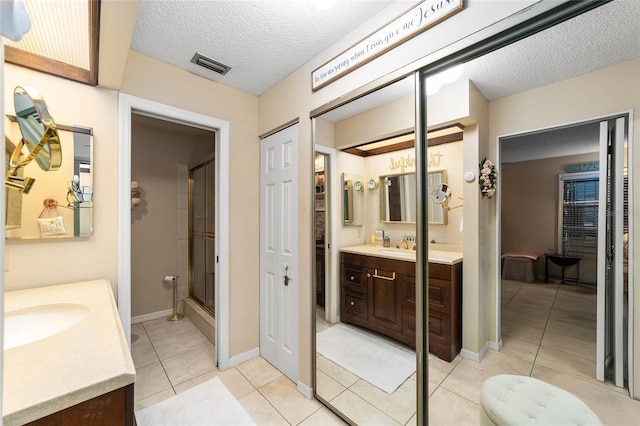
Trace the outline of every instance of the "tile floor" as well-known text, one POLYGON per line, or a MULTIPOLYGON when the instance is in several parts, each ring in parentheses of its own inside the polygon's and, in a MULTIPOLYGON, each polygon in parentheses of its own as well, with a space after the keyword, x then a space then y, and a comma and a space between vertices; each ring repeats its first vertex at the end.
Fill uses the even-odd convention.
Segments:
POLYGON ((258 357, 221 372, 216 368, 213 357, 214 347, 187 318, 177 322, 169 322, 162 318, 132 326, 132 355, 136 369, 137 379, 135 385, 135 409, 138 410, 163 400, 207 380, 217 376, 237 399, 258 425, 327 425, 347 425, 339 417, 316 400, 309 400, 297 391, 295 384, 262 358, 258 357))
MULTIPOLYGON (((430 355, 429 363, 429 425, 478 425, 480 386, 489 376, 504 373, 532 376, 565 389, 579 397, 591 407, 605 425, 640 425, 640 402, 630 398, 627 391, 595 380, 595 294, 594 288, 584 286, 530 283, 504 280, 502 290, 502 318, 503 348, 499 351, 490 350, 480 363, 458 356, 451 364, 430 355)), ((151 405, 217 375, 259 425, 332 425, 345 423, 316 400, 309 400, 297 392, 295 385, 267 362, 259 357, 224 371, 218 371, 213 362, 213 347, 187 319, 174 323, 161 319, 132 326, 132 353, 137 373, 135 389, 137 409, 151 405)), ((357 381, 338 390, 332 402, 348 412, 354 423, 364 425, 414 425, 415 378, 411 378, 401 387, 402 392, 389 396, 357 381)))

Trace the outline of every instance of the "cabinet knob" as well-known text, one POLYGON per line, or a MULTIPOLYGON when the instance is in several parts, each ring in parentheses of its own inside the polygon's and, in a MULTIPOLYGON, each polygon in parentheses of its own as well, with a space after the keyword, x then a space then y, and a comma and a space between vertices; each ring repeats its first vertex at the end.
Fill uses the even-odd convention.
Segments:
POLYGON ((370 278, 371 276, 370 272, 369 274, 368 272, 367 277, 370 278))
POLYGON ((354 276, 350 276, 350 280, 353 281, 354 280, 354 276))
POLYGON ((350 304, 352 306, 356 303, 353 301, 351 301, 350 304))

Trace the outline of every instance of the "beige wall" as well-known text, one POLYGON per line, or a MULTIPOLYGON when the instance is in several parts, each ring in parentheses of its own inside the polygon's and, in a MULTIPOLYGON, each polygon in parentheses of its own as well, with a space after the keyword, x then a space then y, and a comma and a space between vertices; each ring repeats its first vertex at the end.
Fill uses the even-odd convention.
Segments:
POLYGON ((88 86, 5 63, 4 102, 5 111, 13 111, 13 89, 18 85, 31 86, 38 90, 47 103, 54 120, 67 124, 75 124, 94 128, 94 165, 93 172, 95 196, 94 223, 94 237, 61 241, 33 242, 7 242, 5 247, 6 257, 5 287, 6 291, 101 278, 110 279, 115 292, 117 281, 117 204, 116 200, 117 164, 117 92, 88 86))
POLYGON ((259 144, 257 122, 258 98, 131 51, 129 55, 121 89, 124 93, 219 119, 229 121, 230 143, 230 203, 229 207, 230 215, 229 290, 229 321, 230 357, 249 351, 259 346, 259 214, 259 183, 260 179, 259 144))
POLYGON ((142 195, 141 204, 132 209, 131 240, 131 313, 132 317, 153 313, 173 308, 173 286, 163 282, 164 275, 178 275, 179 300, 186 298, 188 277, 185 270, 187 247, 187 234, 179 235, 179 221, 186 223, 186 217, 179 216, 179 164, 183 164, 183 170, 189 164, 201 159, 214 151, 214 133, 208 139, 164 128, 160 129, 133 122, 132 129, 131 172, 132 179, 138 181, 142 195))
MULTIPOLYGON (((524 251, 536 253, 541 256, 535 263, 535 274, 537 279, 543 279, 545 266, 543 254, 551 250, 558 253, 557 240, 558 229, 559 189, 558 175, 566 173, 565 166, 571 164, 598 161, 598 153, 593 153, 566 157, 560 157, 511 163, 502 165, 501 241, 501 251, 524 251)), ((581 265, 581 277, 583 282, 595 282, 595 271, 592 265, 584 265, 584 259, 581 265)))

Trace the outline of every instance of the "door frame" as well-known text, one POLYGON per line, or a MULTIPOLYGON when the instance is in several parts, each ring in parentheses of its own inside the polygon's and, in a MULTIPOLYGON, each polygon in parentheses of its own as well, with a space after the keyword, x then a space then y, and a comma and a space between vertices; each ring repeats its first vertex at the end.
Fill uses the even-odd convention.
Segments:
POLYGON ((217 136, 215 143, 216 161, 217 194, 219 198, 216 208, 216 253, 220 254, 216 277, 216 357, 219 369, 223 370, 229 367, 229 214, 229 122, 197 113, 126 94, 120 93, 118 101, 118 202, 118 273, 117 298, 118 308, 127 343, 131 346, 131 221, 130 198, 131 166, 131 114, 135 113, 189 126, 207 129, 216 132, 217 136))
MULTIPOLYGON (((314 153, 319 153, 325 156, 325 227, 326 231, 325 252, 325 319, 331 323, 339 321, 339 287, 337 284, 339 281, 339 250, 337 249, 338 233, 337 220, 334 219, 340 217, 340 204, 335 198, 336 194, 341 194, 340 188, 335 186, 340 184, 340 179, 335 178, 336 164, 336 149, 316 144, 314 144, 314 153), (328 169, 329 174, 326 173, 328 169)), ((315 277, 315 244, 314 245, 313 258, 314 272, 313 276, 315 277)), ((315 324, 312 332, 315 333, 315 324)), ((310 222, 315 223, 315 218, 310 222)))
MULTIPOLYGON (((498 179, 496 197, 496 216, 494 266, 496 281, 495 303, 496 309, 495 314, 496 322, 495 335, 498 342, 498 347, 502 347, 501 330, 501 248, 501 238, 502 220, 501 216, 502 194, 501 168, 502 164, 501 153, 501 139, 557 128, 567 127, 594 122, 600 122, 624 115, 628 116, 628 141, 632 141, 627 146, 627 159, 629 183, 628 194, 629 213, 633 211, 633 145, 633 129, 634 121, 633 110, 626 110, 620 112, 553 125, 500 135, 496 137, 496 167, 498 179)), ((628 388, 629 394, 633 397, 635 389, 634 351, 635 347, 634 334, 634 297, 633 262, 629 262, 628 273, 629 286, 628 309, 628 388)), ((633 222, 631 214, 629 222, 629 233, 630 237, 629 248, 629 258, 633 260, 633 222)))

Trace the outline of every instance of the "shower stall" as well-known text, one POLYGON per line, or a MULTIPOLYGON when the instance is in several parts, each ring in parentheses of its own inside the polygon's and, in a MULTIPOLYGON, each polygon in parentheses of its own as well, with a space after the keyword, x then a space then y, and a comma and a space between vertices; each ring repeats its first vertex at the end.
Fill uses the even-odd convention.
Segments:
POLYGON ((216 263, 215 242, 215 205, 216 201, 215 192, 215 158, 212 154, 200 161, 189 166, 189 298, 194 301, 211 316, 215 316, 215 267, 216 263))

